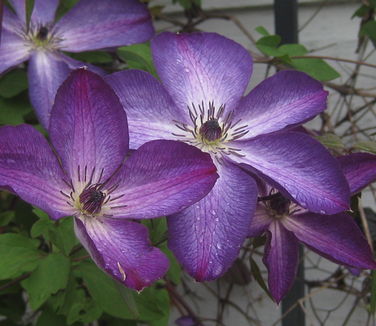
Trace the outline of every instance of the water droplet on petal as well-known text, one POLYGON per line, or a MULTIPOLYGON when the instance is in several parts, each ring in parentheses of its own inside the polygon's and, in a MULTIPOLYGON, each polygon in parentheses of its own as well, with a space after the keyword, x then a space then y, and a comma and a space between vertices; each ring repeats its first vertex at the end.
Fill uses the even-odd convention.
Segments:
POLYGON ((218 244, 216 245, 217 249, 221 249, 222 247, 220 243, 216 243, 218 244))
POLYGON ((327 213, 323 210, 320 210, 321 215, 322 214, 326 214, 327 213))
POLYGON ((213 215, 216 215, 216 212, 213 210, 212 210, 209 212, 213 215))
POLYGON ((184 70, 187 74, 188 73, 191 71, 187 68, 184 68, 184 70))

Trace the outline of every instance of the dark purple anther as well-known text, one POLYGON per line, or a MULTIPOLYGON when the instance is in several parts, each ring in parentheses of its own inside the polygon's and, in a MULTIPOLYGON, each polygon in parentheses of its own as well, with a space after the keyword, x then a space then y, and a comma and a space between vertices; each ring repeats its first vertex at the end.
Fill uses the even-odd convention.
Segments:
POLYGON ((42 41, 46 40, 48 35, 48 28, 44 26, 43 26, 41 27, 40 28, 38 32, 37 37, 37 38, 42 41))
POLYGON ((291 201, 283 196, 281 193, 277 193, 270 201, 270 208, 274 211, 279 215, 284 215, 289 213, 289 207, 291 203, 291 201))
POLYGON ((210 119, 203 124, 200 129, 200 133, 204 140, 210 141, 211 142, 217 140, 221 137, 222 133, 222 130, 218 122, 218 120, 214 119, 210 119))
POLYGON ((106 196, 103 192, 99 190, 99 185, 93 185, 89 187, 84 189, 79 198, 80 202, 82 205, 83 210, 91 214, 95 214, 99 213, 101 209, 106 196))

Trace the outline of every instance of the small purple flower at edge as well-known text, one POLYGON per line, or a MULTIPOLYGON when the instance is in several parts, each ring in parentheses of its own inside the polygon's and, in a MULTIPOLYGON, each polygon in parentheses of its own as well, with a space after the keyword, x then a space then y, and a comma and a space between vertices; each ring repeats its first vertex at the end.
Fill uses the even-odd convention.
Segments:
POLYGON ((191 144, 210 154, 217 167, 220 177, 209 195, 196 204, 181 212, 168 217, 169 247, 186 270, 197 280, 201 281, 214 279, 222 275, 231 266, 247 236, 256 205, 258 191, 255 181, 244 169, 249 170, 272 184, 294 201, 314 212, 332 214, 340 212, 349 207, 349 189, 338 163, 322 145, 308 136, 289 130, 319 114, 326 108, 327 93, 319 82, 300 72, 294 71, 282 71, 262 82, 247 95, 243 96, 249 82, 252 70, 252 59, 247 50, 233 41, 214 33, 175 34, 163 33, 154 38, 151 43, 153 58, 161 83, 146 72, 134 70, 118 72, 104 77, 114 89, 126 109, 130 128, 130 147, 134 149, 153 139, 172 139, 191 144))
POLYGON ((13 192, 26 201, 44 210, 55 220, 65 216, 74 216, 76 234, 97 265, 119 281, 131 288, 140 290, 163 276, 168 268, 168 260, 162 252, 150 244, 146 227, 132 220, 158 217, 178 212, 204 197, 210 190, 218 177, 210 156, 189 145, 174 141, 159 140, 146 143, 125 160, 128 149, 128 132, 126 114, 114 91, 97 75, 82 68, 73 72, 58 90, 52 112, 49 132, 52 148, 42 134, 27 125, 0 127, 0 187, 13 192))
MULTIPOLYGON (((266 233, 267 237, 263 261, 268 270, 268 285, 272 296, 278 304, 293 284, 297 270, 299 258, 299 242, 303 243, 310 249, 333 262, 347 266, 352 271, 362 269, 376 269, 376 264, 371 250, 365 237, 355 222, 353 217, 346 213, 340 213, 332 215, 325 215, 311 212, 292 202, 275 189, 265 186, 261 193, 261 200, 257 206, 256 212, 250 228, 250 236, 255 237, 266 233)), ((353 195, 357 193, 369 184, 376 180, 376 155, 365 153, 357 153, 344 156, 338 158, 346 177, 353 195)))
MULTIPOLYGON (((51 109, 57 89, 66 78, 71 70, 85 65, 63 54, 62 51, 75 52, 88 51, 128 45, 148 41, 154 34, 151 17, 146 7, 137 0, 81 0, 67 13, 56 22, 55 15, 60 0, 35 0, 29 24, 26 23, 26 0, 9 0, 17 15, 4 6, 4 13, 0 49, 0 74, 9 69, 16 66, 25 61, 30 59, 28 68, 29 92, 31 102, 36 111, 40 123, 48 130, 51 109)), ((89 65, 90 69, 100 74, 101 70, 89 65)))

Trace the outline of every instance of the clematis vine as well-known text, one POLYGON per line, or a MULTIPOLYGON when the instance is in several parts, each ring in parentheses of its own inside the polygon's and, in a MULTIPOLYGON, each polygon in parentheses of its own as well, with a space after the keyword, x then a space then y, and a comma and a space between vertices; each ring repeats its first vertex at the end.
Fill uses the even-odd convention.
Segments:
MULTIPOLYGON (((60 0, 35 0, 30 20, 26 19, 26 0, 9 0, 15 12, 15 14, 5 6, 2 28, 2 37, 0 47, 0 73, 18 65, 24 61, 29 60, 28 72, 30 100, 42 125, 48 129, 50 113, 57 89, 66 78, 71 70, 83 66, 83 64, 63 54, 62 51, 77 52, 96 50, 105 48, 123 46, 146 41, 152 37, 154 33, 150 15, 145 6, 137 0, 81 0, 67 13, 56 22, 55 15, 60 0)), ((88 66, 94 71, 99 72, 98 68, 88 66)))
POLYGON ((252 72, 252 59, 247 50, 240 45, 218 34, 210 33, 176 34, 162 33, 153 39, 151 45, 154 63, 161 82, 145 72, 135 70, 119 72, 105 77, 117 93, 127 112, 130 129, 130 148, 137 148, 146 142, 155 139, 172 139, 191 144, 210 154, 217 167, 220 178, 208 196, 180 213, 168 216, 169 246, 186 270, 198 281, 211 280, 221 276, 231 265, 238 254, 240 247, 247 236, 256 204, 257 188, 255 181, 244 169, 248 169, 269 181, 292 200, 312 211, 333 214, 348 209, 349 192, 348 186, 338 163, 323 146, 308 136, 287 130, 312 118, 325 109, 327 94, 320 83, 303 73, 294 71, 283 71, 267 79, 243 97, 252 72))
POLYGON ((28 125, 0 127, 0 186, 17 194, 24 200, 46 211, 53 220, 66 216, 74 216, 76 235, 99 267, 130 288, 140 290, 163 276, 168 267, 168 260, 161 251, 149 244, 146 226, 132 220, 157 217, 176 213, 204 197, 213 186, 217 178, 216 169, 208 155, 189 145, 174 141, 158 140, 143 145, 125 161, 128 150, 128 131, 125 111, 112 89, 98 75, 82 69, 73 72, 58 90, 52 113, 49 131, 52 147, 40 133, 28 125))
MULTIPOLYGON (((266 233, 267 239, 263 261, 268 270, 268 283, 271 294, 278 304, 292 286, 296 275, 299 257, 298 253, 299 241, 320 255, 334 262, 348 267, 352 270, 365 269, 376 269, 376 263, 373 258, 372 252, 365 237, 357 225, 352 216, 346 213, 340 213, 332 215, 325 215, 311 212, 301 207, 273 188, 266 186, 262 193, 264 195, 258 205, 251 227, 250 236, 259 236, 266 233)), ((362 188, 376 180, 376 155, 364 153, 357 153, 340 157, 339 160, 349 183, 352 194, 359 192, 362 188)))

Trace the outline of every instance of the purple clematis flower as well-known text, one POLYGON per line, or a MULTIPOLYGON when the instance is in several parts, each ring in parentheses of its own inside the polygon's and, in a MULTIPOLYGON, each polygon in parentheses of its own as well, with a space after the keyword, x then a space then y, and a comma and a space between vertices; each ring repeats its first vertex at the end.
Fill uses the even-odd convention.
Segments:
POLYGON ((359 192, 368 185, 376 180, 376 155, 368 153, 352 153, 354 154, 345 155, 338 157, 338 160, 349 184, 351 193, 355 194, 359 192))
POLYGON ((148 240, 146 227, 131 220, 151 218, 175 213, 198 201, 208 193, 217 179, 216 170, 209 155, 203 153, 196 148, 176 141, 157 140, 143 145, 123 163, 128 150, 128 131, 125 111, 112 89, 97 75, 82 68, 73 72, 58 90, 51 116, 50 137, 54 151, 44 137, 32 127, 27 125, 0 127, 0 186, 17 194, 24 200, 44 210, 55 220, 72 214, 75 218, 75 232, 98 266, 128 287, 139 290, 163 276, 168 267, 168 260, 160 250, 151 246, 148 240))
POLYGON ((338 163, 323 146, 306 135, 286 130, 310 119, 325 109, 327 94, 319 83, 303 73, 292 71, 281 72, 264 81, 247 95, 243 97, 251 75, 252 59, 248 52, 240 45, 222 36, 212 33, 177 34, 163 33, 152 40, 152 54, 161 83, 148 73, 140 71, 125 71, 106 76, 126 109, 130 128, 130 148, 137 148, 146 142, 155 139, 173 139, 191 144, 210 154, 216 164, 220 177, 212 191, 198 203, 183 211, 168 217, 169 237, 169 246, 186 270, 198 281, 211 280, 220 276, 229 268, 239 252, 240 247, 247 236, 256 203, 257 187, 253 178, 241 168, 249 169, 268 180, 295 201, 315 212, 336 213, 348 208, 349 189, 338 163))
MULTIPOLYGON (((10 0, 16 15, 5 6, 0 49, 0 73, 25 61, 30 59, 28 70, 30 100, 35 109, 40 122, 47 129, 49 125, 50 113, 57 89, 66 78, 71 70, 83 66, 83 64, 65 55, 60 51, 79 52, 129 45, 146 41, 152 37, 154 33, 150 15, 146 7, 137 0, 81 0, 64 16, 59 21, 55 22, 55 13, 60 0, 35 0, 29 24, 26 20, 26 0, 10 0)), ((98 68, 90 66, 90 69, 99 72, 98 68)))
MULTIPOLYGON (((254 218, 252 222, 250 236, 255 237, 266 233, 267 239, 263 261, 268 270, 268 283, 271 294, 278 304, 292 286, 296 275, 298 264, 299 241, 320 255, 336 263, 344 265, 355 271, 362 269, 376 269, 376 263, 373 258, 372 252, 365 237, 351 216, 346 213, 342 213, 331 215, 326 215, 310 212, 296 204, 274 189, 267 187, 269 190, 264 189, 264 201, 258 204, 254 218)), ((371 154, 359 153, 344 156, 339 158, 353 195, 372 182, 376 180, 376 156, 371 154)))

